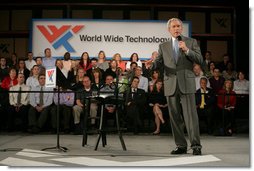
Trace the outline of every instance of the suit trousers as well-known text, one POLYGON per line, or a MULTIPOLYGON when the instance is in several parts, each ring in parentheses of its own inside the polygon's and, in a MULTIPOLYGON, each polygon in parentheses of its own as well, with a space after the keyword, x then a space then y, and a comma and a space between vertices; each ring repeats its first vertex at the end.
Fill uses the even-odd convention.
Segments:
POLYGON ((191 148, 201 148, 200 140, 199 125, 198 115, 197 114, 195 100, 195 95, 193 94, 184 94, 180 92, 178 85, 177 84, 176 89, 176 90, 173 96, 167 96, 167 100, 168 104, 170 121, 172 130, 172 133, 177 147, 186 148, 187 148, 187 142, 185 138, 184 130, 184 126, 185 126, 187 131, 191 146, 191 148))

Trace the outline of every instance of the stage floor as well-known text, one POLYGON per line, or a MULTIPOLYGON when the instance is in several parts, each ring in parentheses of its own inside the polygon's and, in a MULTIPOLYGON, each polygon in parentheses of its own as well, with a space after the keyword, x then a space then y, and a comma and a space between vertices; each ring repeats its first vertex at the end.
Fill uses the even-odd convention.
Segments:
POLYGON ((82 135, 59 135, 59 146, 68 148, 68 152, 62 152, 59 148, 42 151, 42 149, 50 147, 57 147, 57 135, 47 134, 40 134, 36 135, 32 134, 12 133, 10 134, 0 134, 0 165, 5 166, 34 166, 38 167, 53 166, 83 167, 90 166, 153 166, 176 167, 250 167, 250 142, 248 134, 238 134, 231 137, 223 136, 219 136, 201 135, 202 149, 202 156, 193 156, 190 148, 186 154, 182 155, 171 155, 169 152, 175 148, 174 141, 171 134, 162 134, 158 136, 147 134, 131 135, 133 134, 123 134, 124 141, 126 145, 127 151, 123 151, 118 134, 111 134, 107 135, 107 145, 103 148, 101 141, 96 152, 94 149, 97 138, 97 135, 88 135, 88 145, 82 147, 82 135))

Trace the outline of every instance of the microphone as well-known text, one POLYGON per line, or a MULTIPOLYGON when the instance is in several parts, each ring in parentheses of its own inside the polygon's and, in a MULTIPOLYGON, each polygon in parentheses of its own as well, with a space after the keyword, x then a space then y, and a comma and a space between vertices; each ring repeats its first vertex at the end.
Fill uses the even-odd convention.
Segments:
POLYGON ((175 38, 179 41, 182 41, 182 37, 180 35, 175 38))

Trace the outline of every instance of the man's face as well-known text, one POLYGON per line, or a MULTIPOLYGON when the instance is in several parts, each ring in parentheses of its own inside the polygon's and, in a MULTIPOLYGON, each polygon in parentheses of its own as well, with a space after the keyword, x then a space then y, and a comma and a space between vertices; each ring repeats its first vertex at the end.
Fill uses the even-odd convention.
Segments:
POLYGON ((42 76, 42 74, 39 78, 39 82, 40 86, 44 86, 45 84, 45 76, 42 76))
POLYGON ((193 69, 194 74, 197 76, 199 76, 201 72, 201 70, 200 66, 196 65, 195 65, 193 69))
POLYGON ((23 84, 25 79, 24 75, 23 74, 19 74, 17 80, 19 84, 23 84))
POLYGON ((219 69, 214 69, 214 76, 218 77, 220 74, 220 73, 219 69))
POLYGON ((97 61, 96 60, 92 60, 91 63, 92 67, 97 67, 97 61))
POLYGON ((205 80, 201 79, 200 82, 200 86, 202 89, 206 89, 207 83, 205 80))
POLYGON ((113 77, 111 76, 107 76, 105 82, 107 85, 111 84, 113 81, 113 77))
POLYGON ((135 76, 140 76, 142 72, 142 69, 140 67, 136 67, 135 74, 135 76))
POLYGON ((42 60, 43 59, 40 58, 36 59, 36 63, 37 65, 41 65, 42 64, 42 60))
POLYGON ((138 88, 139 80, 135 78, 134 78, 131 85, 132 88, 138 88))
POLYGON ((210 60, 211 55, 209 55, 211 54, 207 52, 205 55, 205 58, 208 60, 210 60))
POLYGON ((5 66, 6 64, 6 59, 5 58, 1 58, 1 62, 0 60, 2 66, 5 66))
POLYGON ((84 77, 83 80, 83 84, 85 88, 86 86, 86 88, 90 87, 91 83, 90 79, 88 77, 84 77))
POLYGON ((175 20, 171 21, 171 22, 168 29, 171 35, 176 38, 178 36, 182 33, 183 29, 181 23, 179 21, 175 20))
POLYGON ((47 57, 51 57, 51 50, 49 49, 47 49, 45 53, 46 58, 47 57))
POLYGON ((31 59, 33 58, 33 54, 32 53, 28 53, 28 59, 32 60, 31 59))

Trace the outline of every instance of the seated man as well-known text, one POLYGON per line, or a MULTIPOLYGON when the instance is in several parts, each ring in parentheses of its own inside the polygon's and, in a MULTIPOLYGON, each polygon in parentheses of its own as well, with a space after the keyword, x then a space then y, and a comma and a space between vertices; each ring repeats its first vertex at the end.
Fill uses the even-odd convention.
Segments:
MULTIPOLYGON (((113 96, 115 91, 115 87, 116 88, 113 82, 114 79, 112 75, 107 75, 105 79, 105 83, 103 87, 101 88, 99 92, 100 96, 105 98, 109 96, 113 96)), ((105 105, 106 112, 111 113, 113 113, 115 111, 116 107, 116 106, 117 105, 108 103, 106 104, 105 105)))
POLYGON ((48 118, 49 113, 51 109, 51 106, 53 102, 53 93, 53 88, 47 87, 45 87, 45 74, 40 74, 38 78, 39 80, 39 86, 34 87, 30 90, 33 91, 37 91, 40 93, 34 92, 30 93, 30 102, 31 106, 28 113, 28 117, 29 127, 30 127, 29 132, 33 133, 37 133, 44 127, 46 122, 48 118), (43 91, 52 91, 52 92, 45 92, 43 91))
POLYGON ((143 89, 138 88, 139 83, 139 79, 138 77, 134 77, 131 84, 131 87, 127 90, 126 95, 126 106, 127 114, 126 112, 127 122, 127 126, 134 129, 134 134, 137 134, 141 126, 141 122, 140 118, 142 114, 143 109, 146 101, 146 97, 145 92, 143 89))
POLYGON ((200 121, 202 117, 204 119, 207 127, 207 131, 210 135, 213 131, 214 122, 214 118, 213 114, 215 111, 215 105, 214 107, 215 101, 215 96, 214 91, 210 88, 207 87, 207 81, 208 81, 206 77, 201 77, 200 80, 200 87, 196 92, 196 104, 198 116, 200 121))
POLYGON ((63 119, 63 129, 64 133, 69 133, 70 131, 70 121, 72 112, 72 108, 74 103, 74 93, 64 87, 60 88, 59 96, 59 100, 58 99, 58 94, 57 90, 54 94, 54 105, 51 110, 51 117, 52 129, 52 133, 56 133, 57 123, 57 110, 58 100, 59 102, 59 126, 60 128, 60 119, 63 119), (60 117, 61 115, 63 118, 60 117), (61 92, 64 91, 66 92, 61 92))
POLYGON ((22 131, 26 131, 27 127, 27 119, 28 105, 29 99, 28 92, 21 92, 24 91, 28 91, 30 90, 29 86, 24 85, 25 77, 23 73, 19 73, 17 78, 18 84, 10 88, 10 91, 21 91, 17 93, 11 92, 9 94, 9 99, 10 105, 7 123, 9 131, 10 131, 16 128, 15 123, 16 118, 20 118, 21 119, 21 123, 18 125, 20 126, 22 131))
MULTIPOLYGON (((92 89, 90 77, 86 75, 86 76, 83 77, 83 88, 79 90, 76 96, 76 104, 73 108, 73 112, 74 120, 75 131, 74 134, 81 134, 82 127, 81 125, 80 118, 82 111, 83 113, 86 98, 92 96, 93 91, 97 89, 92 89)), ((91 102, 90 107, 90 116, 92 117, 96 117, 97 115, 97 103, 95 102, 91 102)), ((95 119, 91 119, 91 121, 92 127, 95 123, 95 119)), ((84 124, 86 124, 85 122, 84 124)))

